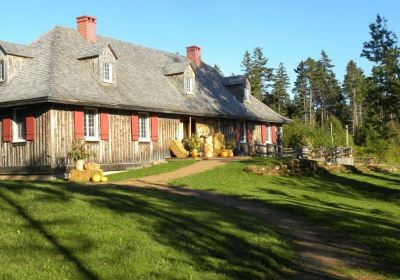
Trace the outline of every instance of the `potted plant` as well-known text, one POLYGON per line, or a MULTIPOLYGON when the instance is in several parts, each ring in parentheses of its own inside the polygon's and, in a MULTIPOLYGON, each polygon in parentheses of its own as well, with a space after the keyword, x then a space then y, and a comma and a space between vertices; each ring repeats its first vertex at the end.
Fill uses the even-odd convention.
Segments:
POLYGON ((71 149, 68 153, 68 157, 74 161, 76 170, 82 170, 84 169, 83 165, 84 167, 85 160, 89 159, 91 156, 95 156, 94 152, 88 151, 87 150, 85 144, 83 141, 73 141, 71 149))
POLYGON ((200 148, 200 141, 198 137, 194 135, 193 135, 189 138, 188 145, 190 149, 191 155, 193 157, 197 157, 198 153, 198 149, 200 148))
POLYGON ((234 139, 230 139, 226 141, 225 147, 227 150, 228 155, 229 157, 233 157, 233 150, 234 150, 236 145, 236 141, 234 139))

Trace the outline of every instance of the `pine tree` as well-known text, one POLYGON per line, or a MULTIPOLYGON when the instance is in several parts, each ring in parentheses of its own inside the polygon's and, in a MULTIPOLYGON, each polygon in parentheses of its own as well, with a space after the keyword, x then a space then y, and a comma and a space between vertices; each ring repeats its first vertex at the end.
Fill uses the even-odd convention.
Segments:
POLYGON ((272 69, 267 67, 268 60, 264 56, 262 48, 256 47, 251 55, 249 51, 245 52, 241 63, 242 69, 244 73, 248 78, 250 82, 252 91, 252 95, 259 99, 259 100, 263 102, 265 93, 268 87, 268 83, 271 79, 272 75, 272 69))
POLYGON ((400 110, 400 67, 399 63, 400 57, 400 51, 397 45, 397 36, 387 28, 387 20, 378 14, 375 22, 369 25, 370 30, 371 40, 365 43, 361 55, 374 63, 372 70, 372 75, 369 79, 369 89, 367 95, 368 115, 374 126, 378 129, 383 127, 388 121, 393 120, 399 122, 400 110))
POLYGON ((284 63, 280 63, 278 68, 276 69, 272 80, 273 82, 272 86, 272 90, 270 94, 266 95, 265 102, 269 106, 280 114, 287 115, 290 103, 290 99, 287 90, 290 84, 289 77, 283 64, 284 63))
POLYGON ((224 76, 224 75, 220 67, 216 64, 214 64, 213 68, 216 72, 222 76, 224 76))
POLYGON ((353 136, 355 136, 359 128, 363 126, 363 123, 365 112, 364 112, 366 88, 366 79, 362 69, 357 67, 356 63, 351 59, 347 65, 343 85, 343 92, 349 101, 351 116, 351 122, 352 132, 353 136))

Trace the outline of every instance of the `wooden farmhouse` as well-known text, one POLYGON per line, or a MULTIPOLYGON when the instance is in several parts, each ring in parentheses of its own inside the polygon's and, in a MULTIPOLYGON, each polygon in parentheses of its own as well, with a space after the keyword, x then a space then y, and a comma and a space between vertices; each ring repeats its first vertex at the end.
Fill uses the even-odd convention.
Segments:
POLYGON ((63 27, 56 27, 41 36, 29 45, 20 45, 0 40, 0 174, 49 174, 72 163, 67 156, 74 139, 83 139, 96 155, 96 160, 106 170, 125 169, 136 165, 164 160, 170 157, 169 142, 174 139, 180 140, 193 134, 200 136, 218 132, 224 133, 226 139, 234 139, 244 152, 253 153, 255 143, 275 142, 277 132, 288 119, 275 112, 252 96, 250 83, 244 76, 223 77, 210 66, 201 60, 201 48, 196 46, 187 47, 187 57, 180 55, 152 49, 110 38, 96 35, 96 18, 88 16, 77 17, 77 30, 63 27))

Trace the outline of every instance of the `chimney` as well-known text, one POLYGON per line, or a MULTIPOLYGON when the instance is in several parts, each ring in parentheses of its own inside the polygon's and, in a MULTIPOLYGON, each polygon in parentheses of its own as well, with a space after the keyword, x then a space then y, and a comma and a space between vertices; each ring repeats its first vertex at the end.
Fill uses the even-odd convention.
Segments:
POLYGON ((201 48, 197 46, 190 46, 186 48, 187 52, 187 58, 193 62, 196 66, 200 66, 201 64, 201 48))
POLYGON ((85 40, 91 43, 96 43, 97 40, 96 35, 96 18, 91 16, 83 15, 85 16, 80 16, 76 18, 77 22, 77 31, 83 36, 85 40))

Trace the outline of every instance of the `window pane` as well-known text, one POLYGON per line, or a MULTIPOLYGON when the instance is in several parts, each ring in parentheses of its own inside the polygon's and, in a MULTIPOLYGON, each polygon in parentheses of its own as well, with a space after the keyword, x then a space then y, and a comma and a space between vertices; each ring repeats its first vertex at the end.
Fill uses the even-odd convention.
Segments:
POLYGON ((97 136, 97 123, 96 119, 97 117, 96 110, 85 110, 84 125, 84 133, 85 137, 92 138, 96 138, 97 136))
POLYGON ((139 117, 139 134, 140 138, 145 139, 149 138, 148 137, 148 116, 146 115, 142 115, 140 116, 139 117))
POLYGON ((110 67, 109 63, 105 63, 104 66, 104 80, 108 81, 110 80, 110 76, 109 65, 110 67))
POLYGON ((5 66, 4 68, 4 62, 2 59, 0 62, 0 80, 4 80, 5 79, 4 70, 5 66))
POLYGON ((23 109, 20 109, 15 111, 15 125, 16 127, 15 134, 16 132, 15 139, 20 140, 26 139, 25 138, 26 130, 25 117, 25 113, 23 109))

